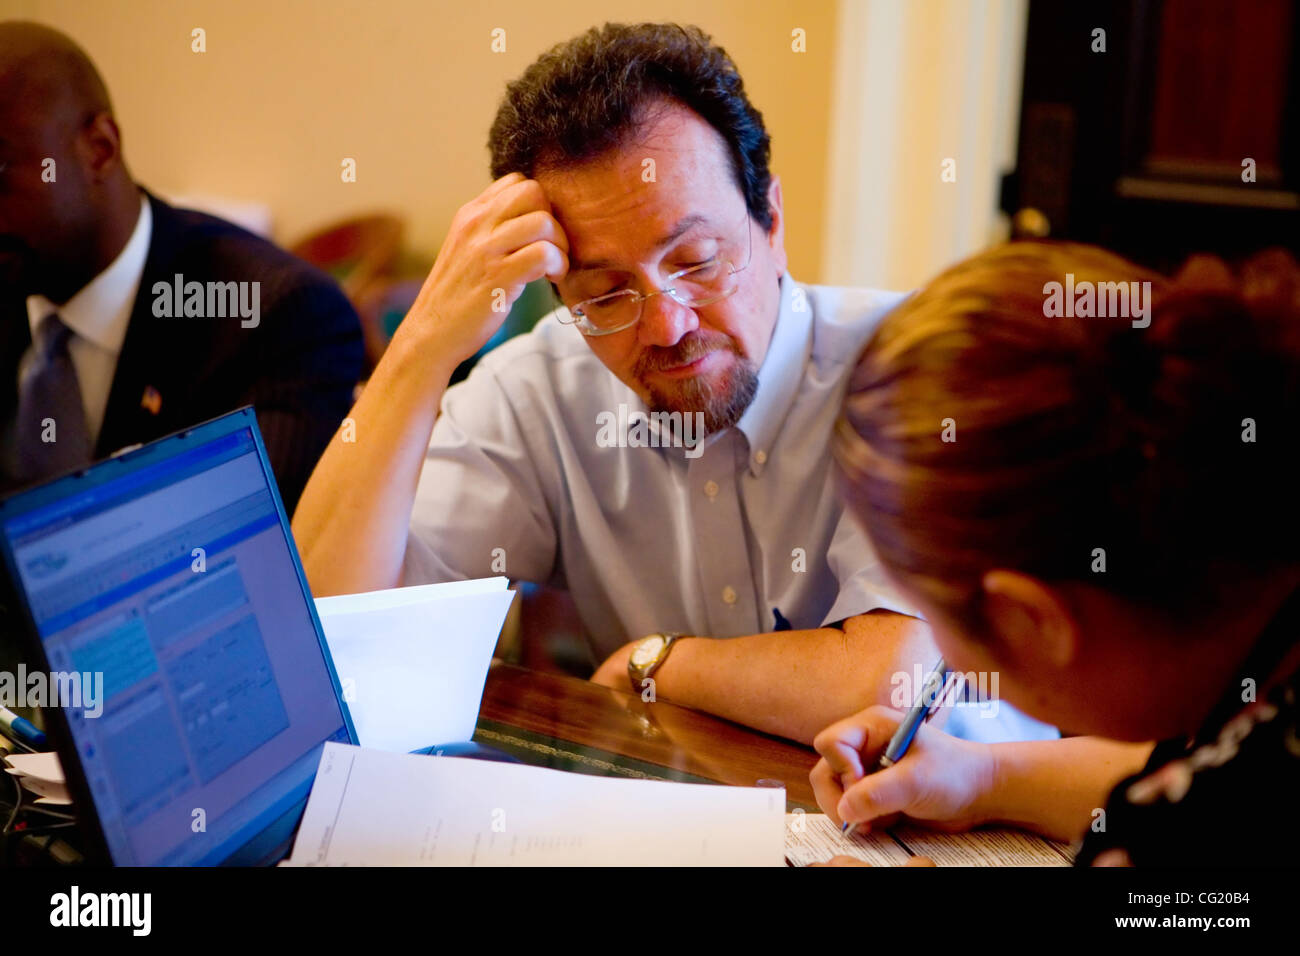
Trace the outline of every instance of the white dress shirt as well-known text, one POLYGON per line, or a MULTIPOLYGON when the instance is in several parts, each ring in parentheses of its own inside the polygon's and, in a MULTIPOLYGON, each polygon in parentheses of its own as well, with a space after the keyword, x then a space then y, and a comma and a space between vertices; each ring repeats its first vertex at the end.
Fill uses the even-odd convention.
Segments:
MULTIPOLYGON (((849 374, 871 333, 903 296, 879 291, 799 285, 785 275, 777 323, 759 373, 757 395, 736 426, 709 436, 697 458, 671 447, 603 447, 597 440, 601 412, 617 416, 620 403, 644 414, 646 405, 599 361, 574 326, 559 323, 553 315, 483 357, 467 380, 446 391, 418 483, 402 579, 405 585, 498 575, 568 588, 600 661, 630 639, 658 631, 725 637, 773 631, 778 610, 794 629, 809 629, 879 608, 915 614, 891 587, 867 539, 844 509, 836 491, 829 442, 849 374)), ((1049 727, 1037 734, 1007 729, 1012 709, 1003 703, 997 719, 975 720, 969 735, 983 740, 1056 735, 1049 727)), ((952 730, 972 724, 953 715, 952 730)))
POLYGON ((25 300, 34 343, 41 323, 50 313, 57 313, 63 323, 72 330, 68 345, 81 393, 87 427, 92 443, 96 442, 102 427, 112 383, 149 250, 152 230, 152 214, 147 198, 142 193, 140 213, 130 238, 111 264, 60 307, 39 294, 25 300))

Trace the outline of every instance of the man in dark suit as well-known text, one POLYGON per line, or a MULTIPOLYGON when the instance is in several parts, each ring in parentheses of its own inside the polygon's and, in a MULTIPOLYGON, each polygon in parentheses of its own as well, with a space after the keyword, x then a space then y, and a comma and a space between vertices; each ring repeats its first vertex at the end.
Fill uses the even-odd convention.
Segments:
POLYGON ((10 490, 251 403, 255 408, 286 508, 291 512, 318 458, 351 405, 353 387, 361 373, 363 349, 358 317, 333 279, 264 240, 221 219, 172 207, 138 188, 126 167, 107 92, 93 64, 68 37, 35 23, 0 22, 0 487, 10 490))

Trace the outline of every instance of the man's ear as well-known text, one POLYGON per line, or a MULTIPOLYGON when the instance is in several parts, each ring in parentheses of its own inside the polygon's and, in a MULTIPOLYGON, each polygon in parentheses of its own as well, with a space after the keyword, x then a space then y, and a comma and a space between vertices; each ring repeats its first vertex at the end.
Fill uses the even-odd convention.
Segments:
POLYGON ((768 192, 768 204, 772 220, 772 224, 767 234, 769 245, 772 251, 774 261, 780 274, 784 274, 788 267, 788 260, 784 245, 784 225, 783 198, 779 176, 772 175, 768 192))
POLYGON ((82 129, 77 139, 78 152, 91 180, 95 182, 104 182, 112 171, 122 163, 120 133, 112 115, 106 112, 100 112, 90 119, 82 129))
POLYGON ((1036 578, 1012 571, 994 570, 985 574, 982 581, 985 625, 1009 659, 1034 672, 1065 669, 1075 661, 1080 651, 1080 632, 1074 615, 1055 591, 1036 578))

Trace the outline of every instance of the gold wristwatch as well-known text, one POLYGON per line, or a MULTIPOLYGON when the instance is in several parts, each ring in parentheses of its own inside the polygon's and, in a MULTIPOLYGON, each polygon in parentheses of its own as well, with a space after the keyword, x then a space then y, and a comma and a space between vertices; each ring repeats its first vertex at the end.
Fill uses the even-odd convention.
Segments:
POLYGON ((634 693, 639 694, 643 691, 643 681, 653 675, 667 657, 672 645, 684 635, 676 632, 652 634, 642 639, 633 647, 628 660, 628 675, 634 693))

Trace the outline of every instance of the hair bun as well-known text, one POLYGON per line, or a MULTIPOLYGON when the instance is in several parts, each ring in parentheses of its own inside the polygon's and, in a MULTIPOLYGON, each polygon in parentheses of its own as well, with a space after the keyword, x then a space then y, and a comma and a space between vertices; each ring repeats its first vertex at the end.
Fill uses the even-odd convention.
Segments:
MULTIPOLYGON (((1190 257, 1168 287, 1166 308, 1176 302, 1191 299, 1209 300, 1220 305, 1236 302, 1255 340, 1294 367, 1300 364, 1300 266, 1290 252, 1279 247, 1258 252, 1243 262, 1234 270, 1216 256, 1198 255, 1190 257)), ((1174 314, 1181 314, 1181 310, 1174 308, 1174 314)))

